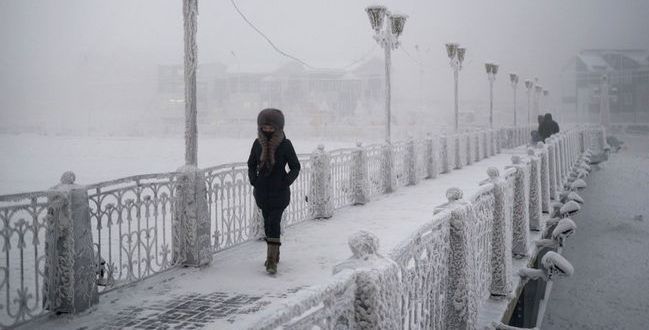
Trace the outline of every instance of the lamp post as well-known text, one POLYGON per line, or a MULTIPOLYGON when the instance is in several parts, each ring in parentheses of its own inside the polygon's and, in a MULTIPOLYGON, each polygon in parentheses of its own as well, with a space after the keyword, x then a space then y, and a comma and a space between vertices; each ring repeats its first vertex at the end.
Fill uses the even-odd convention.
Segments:
POLYGON ((390 13, 385 6, 368 6, 365 10, 369 18, 371 26, 375 33, 374 36, 375 41, 384 49, 385 61, 385 101, 386 123, 386 140, 389 144, 391 133, 391 84, 390 80, 391 64, 391 51, 397 49, 400 44, 398 39, 403 31, 407 16, 390 13))
POLYGON ((530 80, 525 80, 525 86, 527 91, 528 115, 527 121, 528 125, 532 125, 531 116, 531 107, 532 109, 531 102, 532 90, 534 86, 533 82, 530 80))
POLYGON ((197 46, 196 41, 197 21, 198 9, 197 0, 183 0, 184 41, 184 71, 185 93, 185 164, 197 166, 197 118, 196 93, 197 46))
POLYGON ((519 80, 519 76, 515 73, 511 73, 509 74, 510 78, 510 81, 512 86, 513 92, 513 115, 514 127, 518 126, 517 125, 517 107, 516 109, 517 103, 517 87, 519 80))
POLYGON ((459 44, 455 43, 447 43, 446 46, 447 54, 450 60, 450 65, 453 70, 454 74, 454 132, 458 134, 459 128, 459 121, 458 92, 458 88, 459 72, 462 68, 462 64, 466 53, 466 48, 459 47, 459 44))
POLYGON ((540 85, 536 84, 535 88, 535 92, 534 103, 536 116, 537 116, 541 115, 540 106, 540 97, 542 93, 543 89, 544 88, 540 85))
POLYGON ((549 114, 550 110, 549 95, 549 91, 546 89, 544 89, 542 93, 543 93, 542 104, 542 111, 549 114))
POLYGON ((487 63, 486 62, 485 67, 487 73, 490 86, 490 108, 489 119, 490 129, 493 129, 493 85, 496 78, 496 75, 498 71, 498 65, 493 63, 487 63))

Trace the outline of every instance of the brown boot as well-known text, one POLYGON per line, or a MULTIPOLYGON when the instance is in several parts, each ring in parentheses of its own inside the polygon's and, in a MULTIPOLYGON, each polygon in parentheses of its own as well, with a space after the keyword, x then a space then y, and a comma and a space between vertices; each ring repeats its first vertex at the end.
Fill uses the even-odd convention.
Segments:
POLYGON ((267 260, 268 258, 266 265, 266 271, 271 274, 275 274, 277 271, 277 257, 279 253, 279 250, 280 244, 276 243, 268 243, 269 254, 267 260))
POLYGON ((271 249, 272 251, 271 245, 272 244, 267 242, 267 257, 264 263, 264 266, 267 267, 268 267, 269 262, 272 256, 271 249))

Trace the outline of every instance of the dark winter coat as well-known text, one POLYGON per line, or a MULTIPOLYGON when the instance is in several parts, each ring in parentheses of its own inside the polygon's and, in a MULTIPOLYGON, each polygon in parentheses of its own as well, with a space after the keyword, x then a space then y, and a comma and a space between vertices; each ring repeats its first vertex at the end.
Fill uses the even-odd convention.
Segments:
POLYGON ((540 126, 539 129, 539 133, 543 141, 552 135, 558 133, 560 129, 558 123, 551 118, 553 117, 549 114, 546 114, 545 118, 543 122, 540 126))
POLYGON ((273 209, 284 209, 290 204, 290 186, 297 178, 300 172, 301 166, 292 144, 289 139, 284 138, 275 151, 274 157, 275 161, 269 173, 258 166, 262 152, 262 146, 258 138, 254 141, 247 164, 250 183, 254 188, 253 192, 257 205, 262 209, 268 210, 273 209), (286 165, 288 164, 290 171, 286 173, 286 165))

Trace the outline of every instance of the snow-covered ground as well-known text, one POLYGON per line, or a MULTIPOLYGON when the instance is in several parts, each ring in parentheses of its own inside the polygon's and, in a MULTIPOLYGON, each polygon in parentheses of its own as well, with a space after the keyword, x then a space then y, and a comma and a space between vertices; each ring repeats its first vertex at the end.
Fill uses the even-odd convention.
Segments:
MULTIPOLYGON (((0 135, 0 195, 42 190, 57 184, 62 173, 68 170, 75 172, 79 184, 89 184, 134 175, 174 171, 184 163, 184 137, 152 137, 48 136, 23 134, 25 135, 0 135)), ((198 158, 200 168, 234 162, 246 162, 254 136, 248 139, 242 139, 207 137, 199 137, 198 146, 199 153, 198 158)), ((310 153, 321 143, 329 149, 354 146, 353 141, 313 140, 293 139, 292 141, 298 153, 310 153)))
POLYGON ((575 273, 572 278, 563 278, 555 281, 543 325, 543 329, 649 329, 649 141, 649 137, 619 136, 629 147, 615 154, 589 177, 587 189, 580 193, 586 202, 586 207, 574 219, 578 227, 577 232, 567 242, 562 254, 574 265, 575 273))

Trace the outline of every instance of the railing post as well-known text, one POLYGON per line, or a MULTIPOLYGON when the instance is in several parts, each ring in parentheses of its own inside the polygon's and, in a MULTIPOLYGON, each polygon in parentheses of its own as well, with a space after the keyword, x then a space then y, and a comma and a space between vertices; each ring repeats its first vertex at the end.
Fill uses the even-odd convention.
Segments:
POLYGON ((489 157, 488 142, 488 136, 486 131, 482 131, 481 134, 482 142, 481 140, 482 146, 482 156, 481 154, 482 159, 487 159, 485 158, 489 157))
POLYGON ((433 139, 429 132, 426 137, 425 143, 426 149, 426 155, 427 177, 425 178, 436 178, 438 173, 438 165, 437 158, 435 152, 435 148, 434 144, 433 139))
POLYGON ((331 172, 331 162, 329 154, 325 150, 324 145, 319 145, 311 156, 312 171, 309 195, 310 214, 313 219, 329 218, 333 216, 334 207, 333 198, 333 188, 331 172))
POLYGON ((554 150, 555 156, 555 167, 554 165, 555 171, 555 190, 558 198, 562 188, 561 177, 561 156, 558 139, 555 137, 553 137, 554 150))
POLYGON ((442 165, 442 173, 449 173, 451 169, 450 168, 450 163, 448 155, 449 154, 448 145, 448 137, 444 134, 441 138, 441 145, 442 165))
POLYGON ((454 139, 455 141, 454 145, 455 153, 454 157, 455 159, 455 169, 460 169, 463 167, 463 163, 461 151, 461 133, 460 135, 459 133, 454 135, 454 139))
POLYGON ((511 203, 514 201, 507 201, 507 188, 506 183, 500 176, 497 167, 490 167, 486 170, 489 177, 488 182, 494 185, 494 214, 492 226, 491 249, 491 263, 492 267, 491 272, 490 294, 493 296, 508 296, 512 289, 512 214, 511 203))
POLYGON ((397 185, 396 179, 394 161, 395 163, 394 154, 394 149, 393 145, 389 142, 384 145, 383 152, 383 171, 384 185, 385 193, 390 193, 396 191, 397 185))
POLYGON ((446 193, 449 204, 448 206, 450 214, 450 228, 448 274, 448 287, 446 293, 446 300, 447 304, 446 311, 446 327, 449 329, 472 329, 476 327, 477 319, 477 296, 474 292, 472 276, 470 272, 471 255, 469 247, 469 230, 467 223, 474 219, 470 219, 471 209, 470 204, 462 200, 463 194, 461 190, 457 188, 449 188, 446 193))
POLYGON ((529 174, 528 167, 522 164, 519 156, 515 154, 512 158, 512 165, 505 168, 513 167, 516 171, 514 180, 513 205, 513 210, 512 221, 513 225, 512 242, 512 253, 514 257, 519 258, 528 256, 529 252, 528 238, 529 234, 529 174))
POLYGON ((173 262, 186 266, 202 266, 210 263, 212 259, 210 236, 211 232, 211 225, 207 200, 207 192, 204 171, 192 165, 187 165, 178 169, 178 174, 175 179, 176 180, 173 221, 172 220, 173 262))
POLYGON ((417 172, 416 165, 416 159, 415 144, 413 138, 409 137, 407 142, 406 149, 406 160, 405 164, 407 165, 406 171, 407 179, 407 185, 416 185, 418 182, 417 172))
POLYGON ((540 176, 540 169, 541 165, 538 157, 536 157, 535 150, 532 148, 528 148, 528 156, 530 164, 530 184, 529 186, 530 190, 529 207, 530 229, 538 231, 542 230, 541 216, 542 212, 542 205, 541 196, 542 192, 541 187, 542 184, 540 176))
POLYGON ((352 205, 363 205, 370 201, 369 177, 367 159, 367 152, 359 141, 356 148, 353 152, 353 158, 351 178, 352 196, 352 205))
POLYGON ((75 184, 75 175, 71 172, 65 172, 62 176, 59 184, 48 191, 47 228, 45 240, 45 253, 43 295, 43 308, 52 312, 61 313, 75 313, 82 312, 98 302, 98 291, 96 279, 96 271, 98 266, 94 251, 91 230, 89 201, 87 190, 84 186, 75 184))
POLYGON ((353 254, 350 258, 336 265, 333 270, 334 274, 347 270, 352 270, 355 276, 356 288, 353 314, 357 325, 362 329, 401 329, 400 303, 401 297, 400 268, 393 260, 378 253, 379 239, 373 234, 366 231, 359 231, 351 236, 347 242, 353 254))
POLYGON ((556 163, 555 159, 556 157, 555 149, 555 145, 552 138, 546 139, 548 152, 549 186, 550 197, 553 201, 557 199, 557 188, 555 171, 556 163))
POLYGON ((541 191, 541 206, 542 212, 546 213, 550 213, 551 209, 550 201, 551 197, 550 190, 550 178, 549 169, 548 150, 543 142, 538 142, 536 146, 540 153, 540 169, 541 191))

